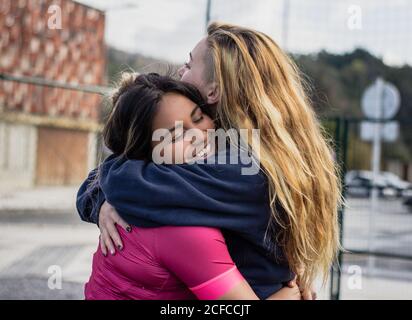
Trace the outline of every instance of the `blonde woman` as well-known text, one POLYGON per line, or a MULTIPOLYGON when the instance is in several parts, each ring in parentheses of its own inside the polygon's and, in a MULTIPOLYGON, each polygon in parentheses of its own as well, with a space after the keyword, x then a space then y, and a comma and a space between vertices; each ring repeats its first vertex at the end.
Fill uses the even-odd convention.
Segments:
POLYGON ((208 35, 197 44, 190 54, 190 59, 179 71, 182 80, 196 86, 208 103, 211 113, 215 115, 217 126, 226 130, 260 129, 259 139, 251 139, 248 146, 257 159, 261 169, 257 176, 265 178, 264 191, 254 177, 243 176, 233 166, 199 165, 175 165, 165 166, 130 160, 119 166, 107 170, 99 187, 87 188, 94 175, 94 171, 80 189, 77 202, 78 211, 83 220, 100 224, 102 252, 115 254, 115 245, 121 250, 123 245, 116 228, 116 223, 130 231, 130 225, 145 227, 164 225, 190 226, 197 225, 220 228, 223 232, 232 259, 258 296, 263 299, 280 289, 297 274, 304 298, 311 299, 311 288, 316 278, 322 275, 325 280, 339 246, 337 211, 341 199, 337 172, 330 148, 305 93, 298 70, 294 64, 270 37, 261 32, 229 24, 213 23, 208 27, 208 35), (248 205, 255 201, 262 201, 257 207, 248 205))

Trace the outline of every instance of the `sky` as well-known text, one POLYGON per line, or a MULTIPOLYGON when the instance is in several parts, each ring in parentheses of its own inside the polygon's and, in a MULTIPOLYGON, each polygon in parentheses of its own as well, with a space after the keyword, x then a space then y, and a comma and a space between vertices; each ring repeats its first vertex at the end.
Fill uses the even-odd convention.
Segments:
MULTIPOLYGON (((392 65, 412 64, 412 0, 254 0, 211 0, 211 20, 224 21, 258 29, 273 37, 286 51, 293 53, 315 53, 323 49, 335 53, 341 53, 350 51, 357 47, 365 48, 383 59, 385 63, 392 65)), ((141 53, 145 55, 163 59, 175 63, 180 63, 186 60, 191 49, 205 34, 207 0, 77 0, 77 1, 106 11, 106 40, 109 45, 125 51, 141 53)))

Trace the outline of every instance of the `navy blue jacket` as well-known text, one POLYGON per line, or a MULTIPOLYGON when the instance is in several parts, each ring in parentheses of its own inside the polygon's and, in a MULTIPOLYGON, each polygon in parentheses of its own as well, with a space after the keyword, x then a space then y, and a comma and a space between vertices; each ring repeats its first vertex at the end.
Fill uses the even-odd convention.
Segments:
POLYGON ((81 186, 77 196, 77 208, 82 220, 97 223, 99 210, 105 200, 113 206, 127 223, 141 227, 151 227, 165 225, 189 226, 197 225, 220 228, 225 236, 230 255, 243 275, 260 298, 264 299, 281 288, 285 282, 291 280, 293 276, 284 260, 281 250, 275 245, 270 246, 264 239, 270 215, 267 180, 263 173, 252 175, 241 175, 242 164, 201 164, 161 165, 140 160, 129 160, 119 157, 110 156, 101 166, 98 175, 98 183, 91 183, 96 178, 96 169, 91 172, 88 178, 81 186))

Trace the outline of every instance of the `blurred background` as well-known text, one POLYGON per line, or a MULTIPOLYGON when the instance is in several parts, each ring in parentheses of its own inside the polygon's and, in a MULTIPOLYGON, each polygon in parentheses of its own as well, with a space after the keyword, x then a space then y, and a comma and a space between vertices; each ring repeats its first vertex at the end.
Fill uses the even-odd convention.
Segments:
POLYGON ((340 213, 344 249, 339 256, 340 267, 334 265, 329 282, 317 291, 322 299, 412 299, 412 0, 359 0, 355 1, 299 0, 78 0, 0 0, 0 299, 83 299, 83 283, 89 278, 92 255, 98 245, 98 227, 80 221, 75 208, 75 195, 80 184, 105 154, 100 137, 101 124, 108 110, 104 95, 122 70, 131 69, 140 72, 173 70, 187 60, 189 52, 204 35, 209 21, 224 21, 258 29, 273 37, 294 59, 303 72, 311 88, 311 97, 322 124, 334 141, 336 158, 342 169, 342 182, 345 186, 346 206, 340 213))

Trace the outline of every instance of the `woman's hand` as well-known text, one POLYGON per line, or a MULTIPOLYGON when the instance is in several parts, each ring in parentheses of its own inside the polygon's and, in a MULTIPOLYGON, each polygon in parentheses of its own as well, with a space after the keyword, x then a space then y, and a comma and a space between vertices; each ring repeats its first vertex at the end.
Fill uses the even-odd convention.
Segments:
MULTIPOLYGON (((317 294, 316 292, 313 288, 309 289, 304 289, 299 287, 299 284, 297 284, 300 291, 301 292, 302 300, 316 300, 317 296, 317 294)), ((292 281, 288 283, 288 287, 290 288, 293 287, 292 281)))
POLYGON ((302 299, 303 300, 316 300, 317 296, 317 294, 314 288, 313 287, 309 289, 302 288, 297 280, 297 277, 294 278, 294 279, 288 282, 287 287, 292 288, 296 285, 298 286, 301 293, 302 299))
POLYGON ((316 300, 317 298, 317 294, 313 288, 309 289, 305 289, 301 290, 302 299, 305 300, 316 300))
POLYGON ((122 250, 123 246, 120 236, 116 228, 116 224, 117 224, 124 228, 127 232, 131 232, 131 226, 126 223, 119 215, 115 209, 106 201, 105 201, 102 206, 99 213, 99 228, 101 233, 100 238, 100 243, 101 251, 105 257, 109 251, 113 256, 115 253, 115 246, 120 250, 122 250))

